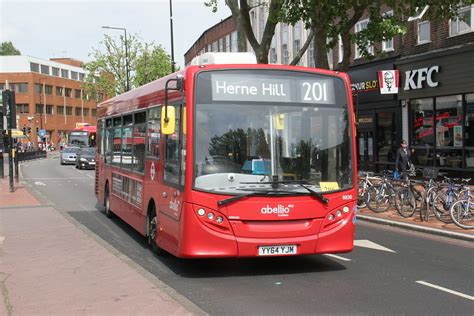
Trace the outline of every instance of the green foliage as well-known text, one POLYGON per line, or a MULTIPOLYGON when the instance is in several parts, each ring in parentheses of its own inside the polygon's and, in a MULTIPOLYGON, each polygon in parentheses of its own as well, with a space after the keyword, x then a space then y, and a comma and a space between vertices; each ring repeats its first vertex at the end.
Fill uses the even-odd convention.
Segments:
MULTIPOLYGON (((104 93, 108 96, 112 96, 126 92, 126 72, 127 56, 125 48, 124 36, 120 36, 118 39, 106 34, 105 33, 103 41, 99 44, 103 46, 102 50, 94 48, 91 54, 92 60, 84 65, 87 73, 83 87, 90 97, 94 98, 100 93, 104 93)), ((135 35, 127 35, 126 45, 128 53, 128 65, 129 71, 130 89, 140 86, 166 75, 171 72, 171 63, 169 55, 168 56, 160 44, 157 46, 153 43, 144 43, 142 39, 135 35)))
POLYGON ((10 41, 6 42, 2 42, 0 46, 0 55, 3 56, 17 55, 21 55, 21 52, 13 46, 12 42, 10 41))

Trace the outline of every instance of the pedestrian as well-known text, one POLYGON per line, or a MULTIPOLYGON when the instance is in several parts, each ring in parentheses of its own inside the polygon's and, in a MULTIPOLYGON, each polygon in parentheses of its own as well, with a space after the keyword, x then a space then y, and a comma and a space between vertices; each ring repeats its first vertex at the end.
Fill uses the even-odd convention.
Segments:
POLYGON ((397 150, 396 157, 395 167, 398 172, 405 178, 408 176, 407 172, 412 172, 414 171, 414 167, 411 161, 411 153, 408 147, 407 141, 403 139, 400 143, 400 148, 397 150))

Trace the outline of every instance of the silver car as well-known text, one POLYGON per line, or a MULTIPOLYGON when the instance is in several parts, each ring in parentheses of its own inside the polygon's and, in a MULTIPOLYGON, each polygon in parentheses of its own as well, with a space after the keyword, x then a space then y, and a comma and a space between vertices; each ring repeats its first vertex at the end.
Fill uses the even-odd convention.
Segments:
POLYGON ((80 148, 78 147, 65 147, 61 153, 60 159, 60 163, 61 165, 68 164, 75 164, 76 162, 77 156, 77 152, 78 152, 80 148))

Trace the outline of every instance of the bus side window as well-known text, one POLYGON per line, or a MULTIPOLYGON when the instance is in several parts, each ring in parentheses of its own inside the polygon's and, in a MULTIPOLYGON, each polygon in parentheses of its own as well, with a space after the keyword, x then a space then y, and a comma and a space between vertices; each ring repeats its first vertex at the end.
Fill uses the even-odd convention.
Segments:
POLYGON ((164 180, 178 185, 182 184, 180 180, 181 170, 181 160, 180 150, 182 142, 181 123, 181 112, 182 106, 177 104, 176 113, 176 125, 174 134, 165 136, 165 153, 164 176, 164 180))
POLYGON ((146 155, 158 159, 160 158, 160 131, 161 133, 160 126, 160 113, 161 107, 156 107, 148 110, 147 134, 147 150, 146 155))

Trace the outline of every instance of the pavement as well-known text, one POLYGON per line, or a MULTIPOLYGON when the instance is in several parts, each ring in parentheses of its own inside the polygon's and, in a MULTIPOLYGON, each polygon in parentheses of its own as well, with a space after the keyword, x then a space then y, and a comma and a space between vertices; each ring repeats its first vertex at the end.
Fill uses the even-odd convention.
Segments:
POLYGON ((177 315, 204 314, 199 308, 155 277, 136 265, 118 252, 114 251, 50 205, 35 196, 22 184, 15 184, 15 193, 9 193, 8 178, 0 179, 0 315, 150 315, 154 314, 177 315))

